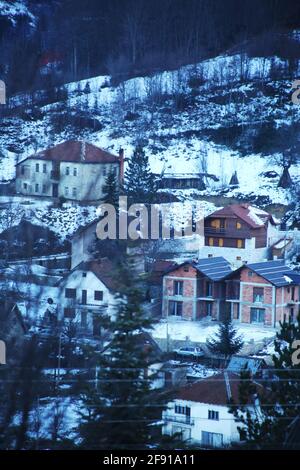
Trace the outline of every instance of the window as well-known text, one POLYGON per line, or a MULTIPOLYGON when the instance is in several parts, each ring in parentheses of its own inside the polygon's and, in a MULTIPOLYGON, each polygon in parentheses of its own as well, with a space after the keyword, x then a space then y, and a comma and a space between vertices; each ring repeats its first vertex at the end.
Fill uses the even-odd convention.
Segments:
POLYGON ((292 287, 291 301, 292 299, 294 302, 295 298, 295 287, 292 287))
POLYGON ((74 168, 73 171, 73 176, 77 176, 77 168, 74 168))
POLYGON ((42 188, 42 192, 45 194, 47 191, 46 184, 43 184, 42 188))
POLYGON ((101 301, 103 300, 103 291, 94 291, 94 300, 101 301))
POLYGON ((82 275, 82 277, 87 277, 87 273, 85 272, 83 272, 82 275))
POLYGON ((183 295, 183 281, 174 281, 174 295, 183 295))
POLYGON ((106 168, 104 165, 103 170, 103 176, 106 176, 106 168))
POLYGON ((65 186, 64 191, 65 196, 69 196, 69 189, 70 188, 66 187, 65 186))
POLYGON ((215 219, 211 221, 211 227, 216 228, 216 229, 220 228, 220 221, 219 219, 215 219))
POLYGON ((242 259, 241 256, 237 256, 236 259, 236 260, 240 261, 242 259))
POLYGON ((175 413, 178 414, 182 414, 186 416, 190 416, 191 412, 190 414, 191 410, 190 407, 179 405, 175 404, 175 413))
POLYGON ((47 166, 44 162, 43 167, 43 173, 47 173, 47 166))
POLYGON ((264 323, 265 313, 265 309, 253 308, 251 308, 250 311, 250 319, 252 323, 264 323))
POLYGON ((212 258, 213 256, 213 254, 208 254, 208 258, 212 258))
POLYGON ((224 241, 221 237, 219 240, 218 238, 218 243, 219 247, 223 247, 224 243, 224 241))
POLYGON ((209 239, 209 246, 214 246, 214 240, 211 236, 209 239))
POLYGON ((76 289, 70 288, 66 288, 65 291, 65 298, 74 299, 76 299, 76 289))
POLYGON ((206 297, 212 297, 213 288, 213 284, 210 282, 206 282, 206 297))
POLYGON ((64 317, 67 318, 75 318, 75 309, 71 308, 64 308, 64 317))
POLYGON ((23 186, 24 189, 27 190, 27 183, 24 183, 23 186))
POLYGON ((214 433, 210 432, 202 431, 202 444, 209 447, 222 447, 223 443, 223 434, 218 433, 214 433))
POLYGON ((264 300, 264 289, 262 288, 254 287, 253 290, 253 302, 263 302, 264 300))
POLYGON ((36 172, 39 172, 39 163, 36 163, 35 168, 36 172))
POLYGON ((239 222, 237 222, 236 225, 236 229, 240 230, 242 227, 241 223, 239 222))
POLYGON ((72 197, 76 198, 77 196, 77 188, 73 188, 72 191, 72 197))
POLYGON ((184 267, 184 272, 189 272, 189 266, 187 265, 185 266, 184 267))
POLYGON ((248 271, 248 277, 253 277, 253 272, 252 271, 248 271))
POLYGON ((175 316, 182 316, 183 304, 183 302, 179 301, 169 301, 169 314, 175 316))
POLYGON ((21 166, 21 175, 25 175, 25 166, 21 166))
POLYGON ((39 184, 35 184, 35 191, 36 193, 39 192, 39 184))
POLYGON ((237 239, 237 248, 243 248, 243 240, 241 239, 237 239))
POLYGON ((208 419, 213 420, 219 420, 219 412, 217 411, 212 410, 208 410, 208 419))
POLYGON ((69 175, 70 173, 70 167, 66 167, 65 171, 65 175, 69 175))

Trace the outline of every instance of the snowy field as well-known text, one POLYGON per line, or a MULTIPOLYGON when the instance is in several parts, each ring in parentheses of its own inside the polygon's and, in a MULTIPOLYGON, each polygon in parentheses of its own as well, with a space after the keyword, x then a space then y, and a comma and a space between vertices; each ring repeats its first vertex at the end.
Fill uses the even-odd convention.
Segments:
MULTIPOLYGON (((167 337, 167 332, 168 330, 169 337, 174 340, 189 340, 194 342, 205 343, 208 338, 213 335, 214 336, 218 330, 218 324, 207 324, 206 322, 196 321, 187 321, 181 320, 177 321, 170 318, 169 322, 162 320, 157 324, 154 327, 150 334, 155 338, 163 339, 167 337)), ((248 325, 237 325, 238 333, 242 335, 245 343, 263 341, 261 340, 274 338, 276 334, 276 329, 265 328, 250 324, 248 325)))

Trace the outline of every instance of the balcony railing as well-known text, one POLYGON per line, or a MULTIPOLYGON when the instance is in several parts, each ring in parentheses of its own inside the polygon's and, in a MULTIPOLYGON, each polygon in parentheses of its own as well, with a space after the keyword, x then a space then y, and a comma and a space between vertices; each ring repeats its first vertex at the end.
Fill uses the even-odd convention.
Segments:
POLYGON ((169 422, 173 422, 190 425, 194 425, 195 423, 193 419, 189 416, 169 414, 165 414, 163 418, 164 418, 164 420, 169 422))
POLYGON ((205 234, 224 234, 226 233, 226 229, 224 228, 206 227, 204 227, 204 230, 205 234))

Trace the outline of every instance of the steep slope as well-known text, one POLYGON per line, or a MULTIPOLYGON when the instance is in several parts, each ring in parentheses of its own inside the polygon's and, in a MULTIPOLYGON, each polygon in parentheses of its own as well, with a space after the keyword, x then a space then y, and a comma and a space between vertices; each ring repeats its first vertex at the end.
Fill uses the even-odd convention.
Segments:
MULTIPOLYGON (((291 103, 291 81, 286 78, 288 64, 277 58, 249 58, 244 55, 220 57, 182 68, 174 72, 166 72, 152 76, 132 79, 114 86, 110 86, 110 77, 98 77, 70 84, 51 92, 36 92, 34 96, 20 95, 10 99, 10 117, 3 118, 0 142, 3 156, 0 168, 2 180, 13 176, 14 153, 19 160, 38 150, 72 137, 83 138, 97 145, 116 151, 123 146, 127 157, 131 156, 134 146, 139 142, 144 145, 154 172, 194 173, 205 172, 215 175, 218 181, 207 179, 207 189, 197 196, 222 194, 226 197, 245 198, 264 205, 274 203, 289 204, 290 192, 277 187, 282 168, 280 162, 281 156, 293 146, 299 148, 299 107, 291 103), (235 170, 240 184, 234 190, 227 185, 235 170)), ((300 182, 299 161, 289 169, 295 185, 300 182)))

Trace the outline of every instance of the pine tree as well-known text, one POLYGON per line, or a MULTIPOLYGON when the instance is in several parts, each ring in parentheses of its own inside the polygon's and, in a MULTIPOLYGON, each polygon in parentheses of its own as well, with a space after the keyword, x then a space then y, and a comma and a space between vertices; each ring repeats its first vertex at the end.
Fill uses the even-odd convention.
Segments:
POLYGON ((138 145, 128 165, 125 175, 124 190, 131 203, 150 203, 154 201, 157 189, 156 177, 150 170, 148 159, 142 147, 138 145))
POLYGON ((221 354, 224 358, 226 364, 230 357, 238 352, 242 349, 243 345, 243 341, 242 336, 237 335, 237 331, 232 324, 231 320, 226 320, 219 325, 219 330, 216 334, 215 338, 209 338, 206 343, 208 348, 212 353, 217 354, 221 354))
POLYGON ((80 427, 81 448, 88 449, 144 449, 151 445, 158 446, 161 438, 160 433, 160 426, 156 424, 161 419, 162 411, 170 398, 165 394, 154 390, 151 386, 153 377, 145 378, 144 372, 148 366, 148 353, 141 346, 139 336, 144 330, 151 328, 151 319, 146 315, 141 306, 143 299, 142 292, 132 274, 127 262, 118 267, 118 281, 120 293, 116 318, 110 322, 109 328, 112 334, 112 339, 106 354, 101 354, 99 358, 99 383, 98 390, 87 390, 84 400, 88 412, 83 415, 80 427))
POLYGON ((239 428, 241 439, 245 440, 247 447, 259 449, 272 449, 285 448, 288 444, 290 430, 295 419, 299 419, 300 409, 300 389, 299 374, 300 366, 299 361, 294 361, 295 355, 294 340, 300 340, 300 318, 298 317, 297 323, 280 323, 281 329, 276 335, 275 346, 275 353, 272 358, 274 365, 274 380, 266 383, 264 388, 253 379, 248 371, 242 372, 239 393, 239 405, 232 403, 231 410, 237 421, 242 424, 239 428), (252 402, 252 409, 248 407, 252 402))
POLYGON ((116 177, 116 176, 111 170, 106 178, 105 183, 103 186, 103 193, 102 202, 104 203, 113 205, 116 209, 118 207, 119 199, 119 194, 118 183, 116 177))

